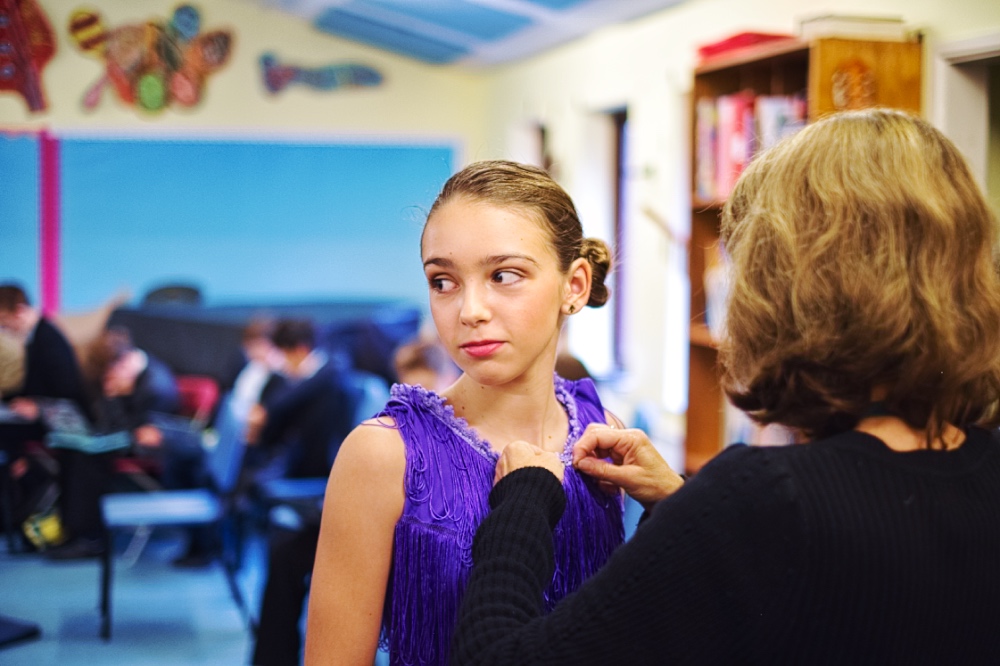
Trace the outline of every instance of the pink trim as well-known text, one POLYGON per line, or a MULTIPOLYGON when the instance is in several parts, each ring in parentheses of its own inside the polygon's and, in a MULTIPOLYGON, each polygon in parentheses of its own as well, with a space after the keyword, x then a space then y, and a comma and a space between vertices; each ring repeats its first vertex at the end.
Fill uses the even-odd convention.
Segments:
POLYGON ((54 314, 60 310, 60 180, 59 139, 43 130, 39 137, 40 169, 40 273, 41 309, 46 314, 54 314))

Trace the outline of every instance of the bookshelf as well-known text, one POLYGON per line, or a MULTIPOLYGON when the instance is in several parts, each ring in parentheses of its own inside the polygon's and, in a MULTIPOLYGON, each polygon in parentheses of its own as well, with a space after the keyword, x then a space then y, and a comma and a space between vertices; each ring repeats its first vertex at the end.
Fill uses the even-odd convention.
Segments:
MULTIPOLYGON (((691 132, 692 141, 691 162, 692 183, 691 228, 688 262, 691 289, 690 296, 689 396, 686 418, 686 471, 693 474, 726 445, 726 402, 719 383, 717 343, 706 317, 708 306, 705 272, 719 239, 719 223, 726 192, 711 191, 711 183, 704 183, 705 167, 704 124, 699 137, 699 101, 746 94, 757 100, 761 96, 788 96, 802 101, 803 124, 844 108, 862 108, 866 106, 885 106, 921 112, 921 41, 880 41, 856 39, 822 38, 808 42, 792 39, 766 43, 722 54, 696 68, 692 95, 691 132)), ((746 128, 749 140, 758 135, 754 123, 746 128)), ((719 172, 717 163, 707 173, 719 172)), ((748 147, 747 160, 755 148, 748 147)))

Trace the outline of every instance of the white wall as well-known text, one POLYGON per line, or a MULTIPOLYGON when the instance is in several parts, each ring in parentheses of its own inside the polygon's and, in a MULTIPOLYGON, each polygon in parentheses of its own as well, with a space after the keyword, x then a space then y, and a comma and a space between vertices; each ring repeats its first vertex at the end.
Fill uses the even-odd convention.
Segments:
POLYGON ((626 406, 663 395, 661 415, 680 432, 681 420, 668 417, 683 406, 680 396, 686 364, 686 330, 666 330, 664 310, 673 308, 679 321, 686 321, 685 305, 666 296, 685 292, 686 267, 682 242, 687 233, 690 201, 688 115, 689 95, 698 46, 744 31, 795 33, 798 18, 826 13, 896 15, 925 34, 924 109, 929 108, 931 60, 936 44, 1000 31, 1000 3, 977 0, 881 0, 876 3, 854 0, 772 0, 766 3, 741 0, 692 0, 632 23, 613 27, 538 57, 493 71, 490 75, 489 145, 469 156, 476 159, 504 155, 506 146, 493 144, 516 127, 541 122, 548 128, 561 182, 574 196, 582 194, 583 163, 590 138, 585 130, 587 117, 595 111, 627 106, 632 138, 630 172, 635 180, 636 214, 629 224, 627 244, 622 253, 630 287, 626 297, 625 354, 630 376, 621 385, 619 398, 626 406), (667 221, 674 238, 641 212, 645 208, 667 221))

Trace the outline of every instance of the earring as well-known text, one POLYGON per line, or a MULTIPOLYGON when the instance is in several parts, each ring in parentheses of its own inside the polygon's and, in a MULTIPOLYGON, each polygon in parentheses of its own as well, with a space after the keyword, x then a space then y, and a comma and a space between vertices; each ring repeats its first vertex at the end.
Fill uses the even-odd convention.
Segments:
POLYGON ((571 314, 571 315, 575 313, 575 305, 573 305, 571 304, 568 309, 568 313, 571 314))

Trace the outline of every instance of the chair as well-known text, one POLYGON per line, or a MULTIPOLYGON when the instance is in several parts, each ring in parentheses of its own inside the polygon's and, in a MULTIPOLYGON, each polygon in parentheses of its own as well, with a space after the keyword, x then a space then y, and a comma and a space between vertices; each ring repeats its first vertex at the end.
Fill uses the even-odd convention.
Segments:
MULTIPOLYGON (((104 640, 111 640, 111 596, 114 535, 124 530, 149 530, 159 527, 215 526, 223 537, 224 524, 233 517, 236 485, 242 463, 245 448, 239 423, 228 407, 228 401, 224 399, 217 424, 218 439, 213 446, 208 447, 206 460, 211 482, 210 489, 180 490, 163 490, 148 492, 108 494, 101 499, 101 506, 106 528, 106 540, 102 563, 100 601, 101 619, 100 635, 104 640)), ((227 553, 226 539, 220 537, 220 556, 225 576, 235 603, 246 618, 250 616, 235 578, 237 557, 227 553)), ((191 429, 189 436, 200 436, 191 429)))
POLYGON ((176 383, 178 390, 180 402, 180 414, 192 419, 197 425, 203 427, 210 421, 220 397, 220 392, 218 383, 214 378, 203 375, 182 375, 176 376, 176 383))
POLYGON ((178 284, 161 285, 148 291, 145 295, 142 302, 143 305, 201 305, 203 300, 201 291, 199 287, 191 284, 178 284))
MULTIPOLYGON (((180 403, 179 414, 190 419, 194 428, 203 428, 210 421, 220 397, 219 383, 212 377, 201 375, 177 375, 176 380, 180 403)), ((132 455, 126 455, 114 459, 113 468, 116 474, 129 478, 139 489, 153 491, 163 489, 157 480, 162 472, 161 462, 154 458, 132 455)))

